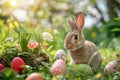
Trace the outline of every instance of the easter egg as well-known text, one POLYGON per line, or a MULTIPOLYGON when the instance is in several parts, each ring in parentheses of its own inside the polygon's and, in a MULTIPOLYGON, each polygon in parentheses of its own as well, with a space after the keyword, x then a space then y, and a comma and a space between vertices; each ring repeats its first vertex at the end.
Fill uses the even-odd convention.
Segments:
POLYGON ((50 71, 52 75, 58 75, 65 74, 66 70, 66 66, 65 62, 61 59, 59 59, 55 61, 50 69, 50 71))
POLYGON ((28 80, 43 80, 42 76, 40 74, 35 72, 36 73, 32 73, 25 79, 28 80))
POLYGON ((13 58, 13 60, 11 62, 11 68, 16 72, 20 73, 26 68, 21 67, 26 65, 25 64, 25 63, 22 58, 18 57, 17 57, 13 58))
POLYGON ((67 71, 68 75, 69 73, 70 75, 74 73, 74 74, 78 74, 75 76, 79 76, 77 75, 82 76, 88 76, 93 74, 93 70, 92 69, 89 65, 85 64, 76 64, 68 66, 67 71))
POLYGON ((110 75, 111 73, 111 75, 118 71, 120 71, 120 69, 119 62, 115 61, 112 61, 110 62, 106 65, 104 69, 104 73, 107 75, 110 75))
POLYGON ((1 72, 4 68, 4 65, 0 63, 0 70, 1 72))
POLYGON ((57 61, 57 59, 61 59, 65 61, 66 61, 66 54, 64 50, 63 49, 59 49, 59 51, 58 49, 54 57, 57 61))

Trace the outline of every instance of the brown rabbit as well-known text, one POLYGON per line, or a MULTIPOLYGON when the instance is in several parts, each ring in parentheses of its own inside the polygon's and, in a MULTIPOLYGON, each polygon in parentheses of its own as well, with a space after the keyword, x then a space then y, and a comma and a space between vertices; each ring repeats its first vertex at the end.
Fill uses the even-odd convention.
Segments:
POLYGON ((69 17, 67 20, 69 24, 71 29, 67 34, 65 38, 64 45, 65 47, 68 51, 70 55, 71 64, 87 64, 91 66, 94 71, 95 69, 95 71, 100 67, 102 60, 101 56, 95 44, 89 41, 85 40, 84 36, 83 35, 82 30, 84 23, 84 17, 82 13, 83 12, 78 12, 80 13, 76 14, 76 17, 75 15, 74 21, 69 17))

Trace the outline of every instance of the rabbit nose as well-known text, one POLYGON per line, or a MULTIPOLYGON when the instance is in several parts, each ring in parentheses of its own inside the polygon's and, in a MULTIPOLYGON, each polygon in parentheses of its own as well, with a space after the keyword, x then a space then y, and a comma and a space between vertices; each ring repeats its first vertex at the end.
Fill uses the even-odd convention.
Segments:
POLYGON ((67 45, 67 49, 73 49, 74 47, 74 45, 70 43, 67 45))

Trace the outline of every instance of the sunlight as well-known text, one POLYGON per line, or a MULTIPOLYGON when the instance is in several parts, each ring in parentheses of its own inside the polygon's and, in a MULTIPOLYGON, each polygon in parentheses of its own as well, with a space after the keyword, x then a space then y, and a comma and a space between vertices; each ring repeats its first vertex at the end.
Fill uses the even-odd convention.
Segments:
POLYGON ((13 7, 17 7, 18 6, 17 2, 18 4, 17 0, 11 0, 10 3, 11 6, 13 7))

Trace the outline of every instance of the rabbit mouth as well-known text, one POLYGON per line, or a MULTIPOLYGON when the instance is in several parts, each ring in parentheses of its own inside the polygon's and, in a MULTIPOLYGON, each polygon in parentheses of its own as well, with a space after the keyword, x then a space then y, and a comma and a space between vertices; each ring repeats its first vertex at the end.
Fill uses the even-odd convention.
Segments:
POLYGON ((80 42, 75 46, 76 45, 71 43, 67 45, 66 44, 66 49, 72 51, 74 51, 82 47, 84 43, 85 40, 83 40, 80 42))
POLYGON ((66 45, 66 49, 69 50, 70 50, 74 49, 74 45, 71 43, 70 43, 66 45))

